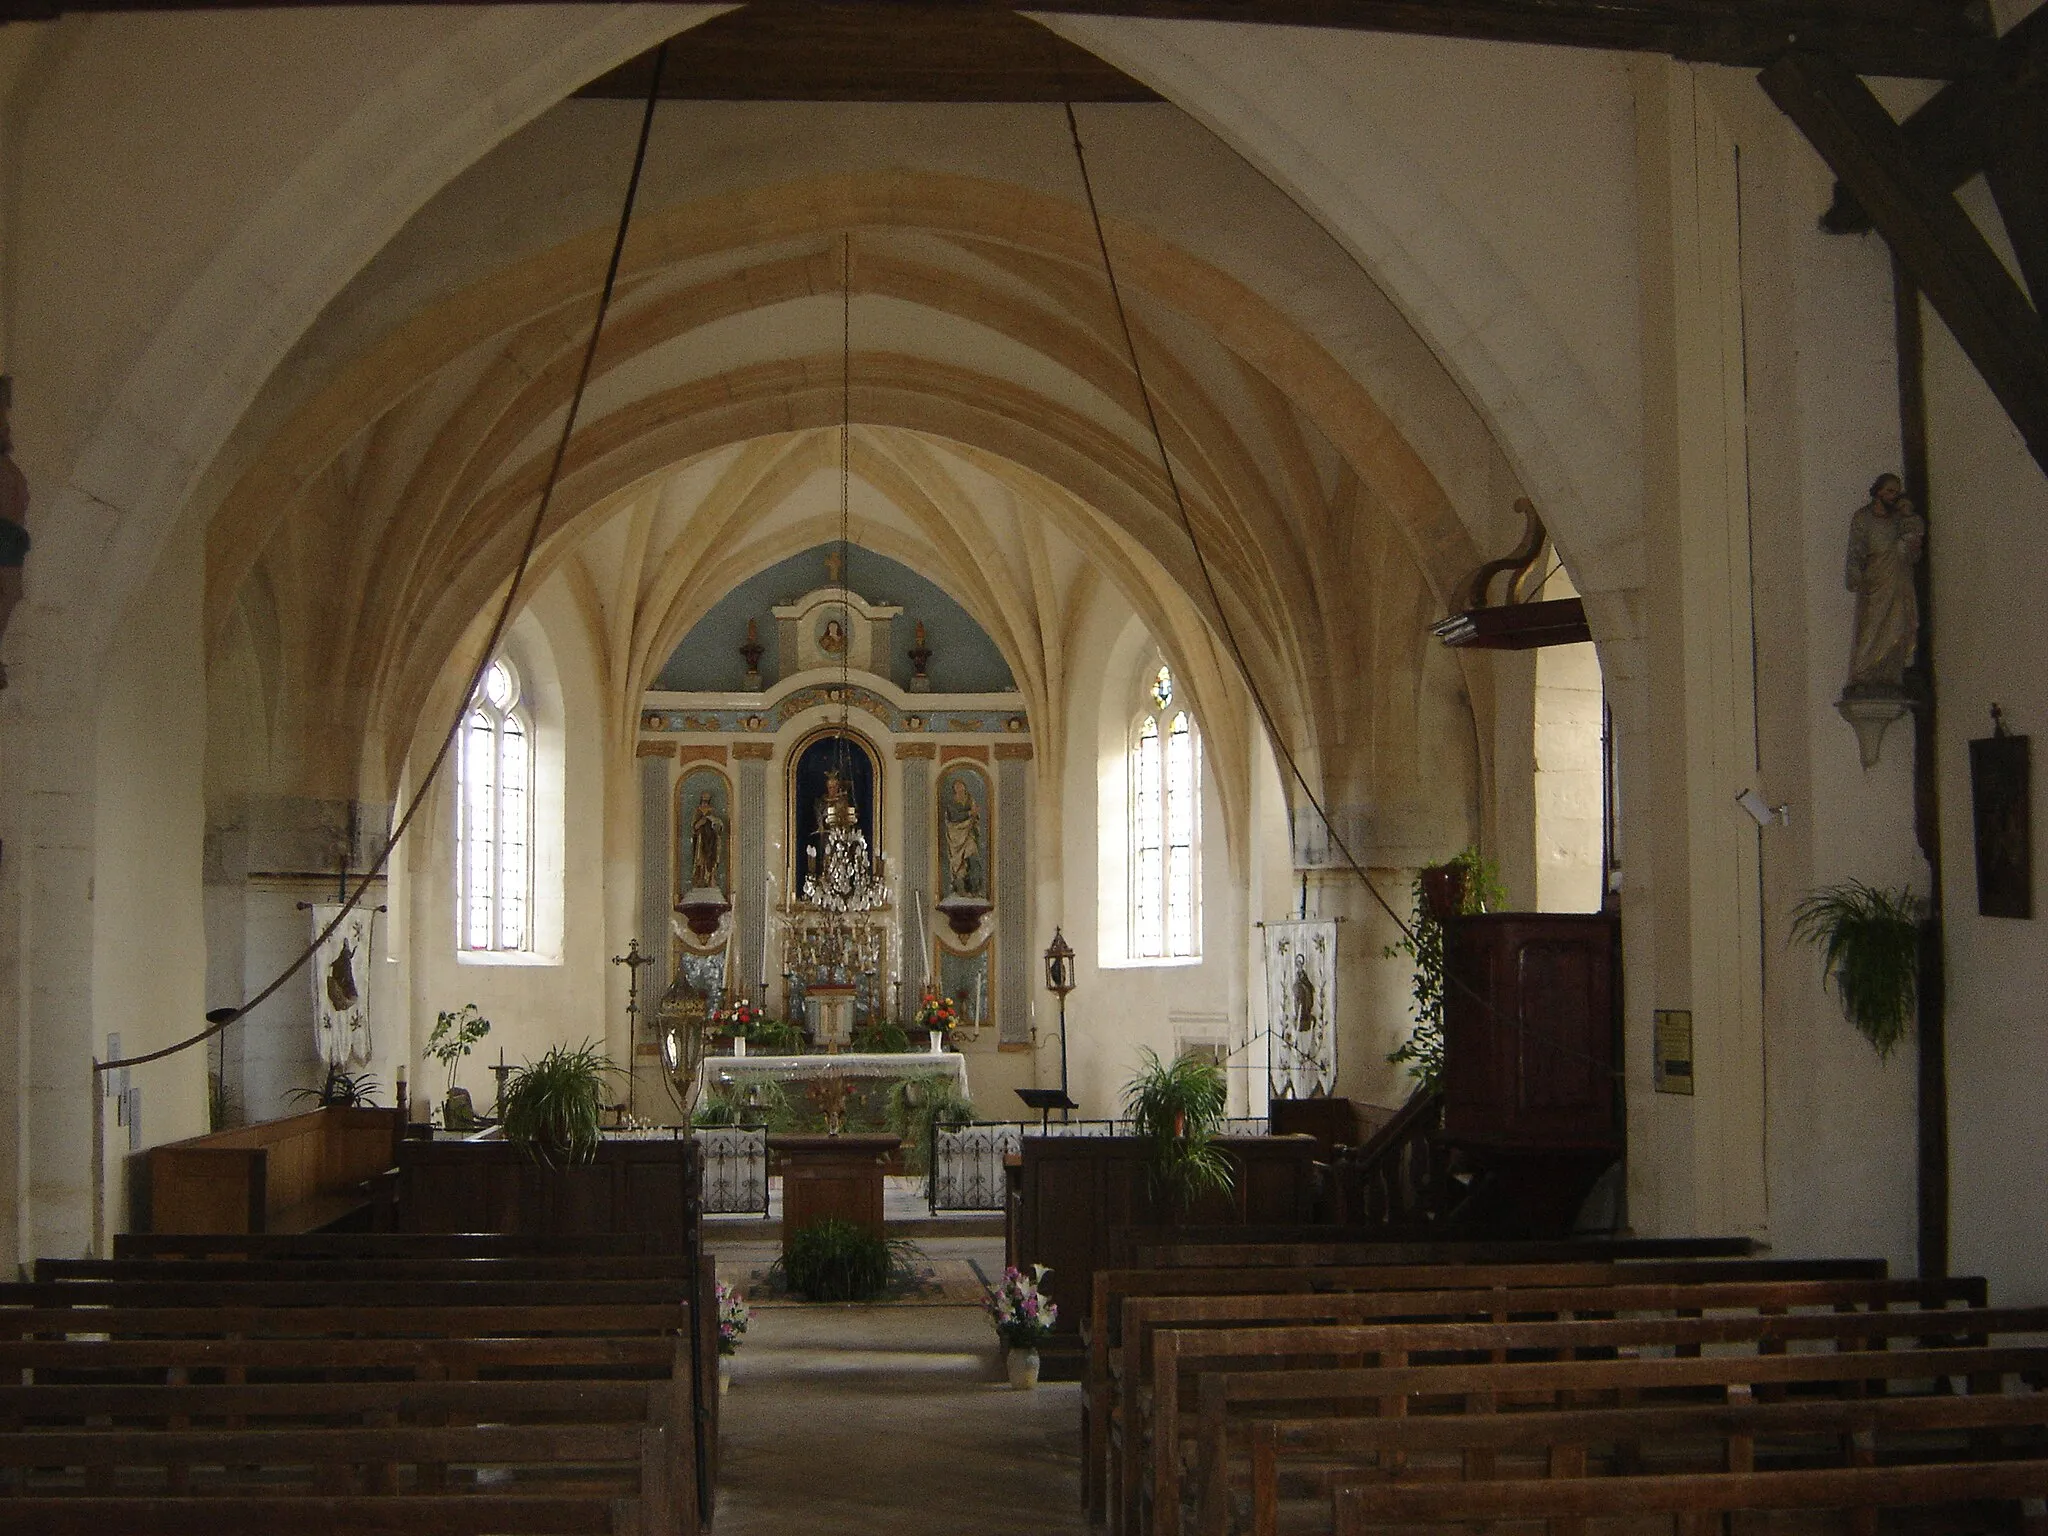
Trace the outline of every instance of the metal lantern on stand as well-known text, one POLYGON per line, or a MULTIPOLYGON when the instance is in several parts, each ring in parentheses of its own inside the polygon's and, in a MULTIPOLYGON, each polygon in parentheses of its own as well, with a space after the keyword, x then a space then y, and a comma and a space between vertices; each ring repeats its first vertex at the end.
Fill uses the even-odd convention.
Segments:
POLYGON ((1075 952, 1064 939, 1062 931, 1056 926, 1055 935, 1044 955, 1046 987, 1059 999, 1060 1067, 1060 1084, 1057 1089, 1041 1088, 1017 1089, 1017 1093, 1027 1106, 1040 1111, 1042 1128, 1048 1122, 1050 1112, 1056 1108, 1062 1113, 1063 1123, 1077 1105, 1069 1095, 1067 1036, 1065 1007, 1067 995, 1075 988, 1075 952))

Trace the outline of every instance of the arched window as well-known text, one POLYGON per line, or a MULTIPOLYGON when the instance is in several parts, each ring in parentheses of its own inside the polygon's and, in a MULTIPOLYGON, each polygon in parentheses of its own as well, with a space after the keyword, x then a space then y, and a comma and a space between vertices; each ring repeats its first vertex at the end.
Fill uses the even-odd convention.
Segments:
POLYGON ((459 947, 468 952, 525 952, 533 949, 532 794, 534 755, 531 719, 522 705, 519 675, 506 660, 493 661, 465 722, 458 766, 459 823, 459 947))
POLYGON ((1130 953, 1133 960, 1193 958, 1199 955, 1201 931, 1199 901, 1200 757, 1198 732, 1191 712, 1178 700, 1171 670, 1162 664, 1148 684, 1144 705, 1133 726, 1129 753, 1131 825, 1130 900, 1130 953))

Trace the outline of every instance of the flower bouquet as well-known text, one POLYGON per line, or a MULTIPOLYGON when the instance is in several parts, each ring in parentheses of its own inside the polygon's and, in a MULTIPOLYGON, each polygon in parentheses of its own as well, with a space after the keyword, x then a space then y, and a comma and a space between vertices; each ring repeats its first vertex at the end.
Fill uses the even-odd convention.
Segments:
POLYGON ((735 1355, 751 1321, 751 1309, 738 1289, 724 1281, 717 1281, 716 1286, 716 1312, 718 1329, 719 1389, 721 1394, 729 1389, 731 1378, 731 1358, 735 1355))
POLYGON ((1035 1386, 1039 1375, 1038 1347, 1049 1338, 1058 1315, 1057 1305, 1045 1297, 1040 1287, 1048 1268, 1034 1263, 1029 1276, 1013 1266, 1006 1268, 1000 1282, 986 1287, 985 1308, 1008 1355, 1008 1366, 1012 1385, 1024 1390, 1035 1386))
POLYGON ((917 1026, 929 1032, 933 1053, 938 1052, 945 1031, 954 1029, 959 1024, 959 1009, 953 998, 928 987, 923 992, 915 1021, 917 1026))
POLYGON ((745 1056, 748 1037, 765 1019, 765 1013, 761 1008, 742 999, 735 999, 713 1013, 708 1026, 710 1034, 729 1036, 733 1043, 733 1055, 745 1056))

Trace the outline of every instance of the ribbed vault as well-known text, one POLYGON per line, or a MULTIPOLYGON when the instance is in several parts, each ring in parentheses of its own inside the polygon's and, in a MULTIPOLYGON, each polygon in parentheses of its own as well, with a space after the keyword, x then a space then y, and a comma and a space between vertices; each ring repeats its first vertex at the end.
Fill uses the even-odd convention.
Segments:
MULTIPOLYGON (((1485 679, 1425 649, 1424 624, 1476 555, 1438 482, 1367 391, 1315 340, 1239 279, 1134 226, 1109 233, 1164 434, 1222 604, 1213 603, 1149 437, 1084 213, 1017 186, 934 174, 872 173, 773 186, 652 211, 639 221, 534 576, 569 582, 605 660, 606 718, 627 739, 644 689, 682 633, 733 583, 821 537, 826 482, 834 504, 843 361, 837 347, 842 259, 856 314, 849 383, 864 543, 927 572, 953 592, 1003 646, 1040 733, 1056 731, 1076 582, 1109 583, 1131 603, 1208 706, 1226 801, 1242 812, 1249 752, 1240 680, 1218 637, 1227 617, 1249 675, 1318 788, 1337 802, 1471 821, 1491 707, 1485 679), (1444 747, 1445 701, 1478 717, 1444 747)), ((438 729, 449 666, 508 577, 570 389, 605 237, 595 228, 418 307, 331 372, 252 450, 209 529, 208 630, 217 654, 260 644, 245 611, 255 593, 298 617, 268 625, 279 653, 246 673, 285 680, 270 712, 287 740, 272 755, 300 792, 389 795, 422 722, 438 729)))

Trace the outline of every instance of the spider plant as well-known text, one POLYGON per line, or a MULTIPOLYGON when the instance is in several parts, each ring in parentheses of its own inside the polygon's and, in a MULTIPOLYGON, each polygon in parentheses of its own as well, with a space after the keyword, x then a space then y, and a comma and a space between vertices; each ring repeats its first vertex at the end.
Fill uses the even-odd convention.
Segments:
POLYGON ((536 1061, 525 1064, 510 1075, 503 1094, 502 1121, 506 1139, 523 1145, 535 1160, 551 1168, 591 1162, 599 1145, 606 1075, 619 1070, 593 1041, 586 1040, 580 1047, 552 1046, 536 1061))
POLYGON ((1167 1064, 1151 1048, 1142 1048, 1139 1070, 1125 1086, 1122 1106, 1136 1136, 1149 1144, 1150 1178, 1156 1195, 1170 1198, 1184 1210, 1205 1194, 1227 1194, 1235 1187, 1236 1165, 1215 1139, 1226 1115, 1227 1083, 1221 1067, 1194 1056, 1181 1056, 1167 1064))
POLYGON ((295 1102, 311 1101, 318 1107, 375 1107, 374 1098, 379 1089, 378 1081, 369 1073, 350 1073, 338 1064, 330 1064, 322 1084, 317 1088, 300 1087, 288 1091, 287 1098, 295 1102))
POLYGON ((1921 902, 1907 891, 1875 888, 1857 880, 1818 889, 1794 910, 1791 937, 1821 951, 1824 985, 1831 983, 1846 1018, 1872 1045, 1885 1060, 1907 1034, 1916 1014, 1921 902))

